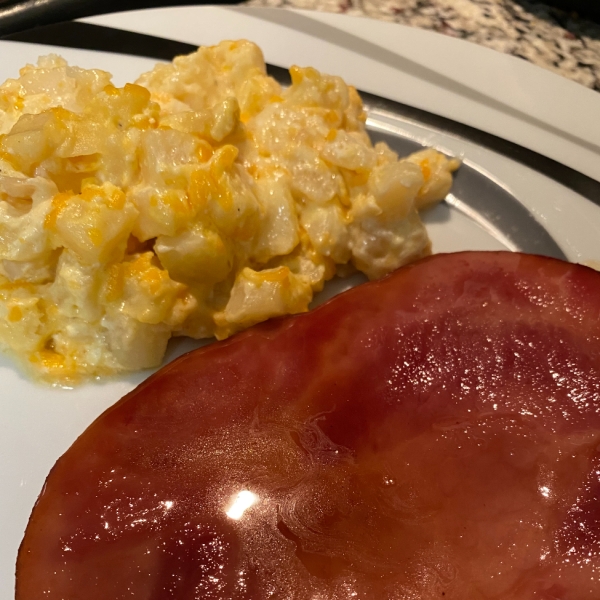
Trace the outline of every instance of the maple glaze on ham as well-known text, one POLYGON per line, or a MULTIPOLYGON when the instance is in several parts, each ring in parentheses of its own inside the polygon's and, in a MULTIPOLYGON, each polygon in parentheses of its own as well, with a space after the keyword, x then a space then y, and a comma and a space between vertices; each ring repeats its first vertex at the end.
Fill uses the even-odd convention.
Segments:
POLYGON ((54 466, 32 515, 18 558, 17 600, 224 599, 294 599, 596 600, 600 598, 600 273, 547 258, 505 253, 463 253, 435 256, 400 270, 382 281, 357 287, 308 314, 274 321, 182 357, 156 374, 97 419, 54 466))

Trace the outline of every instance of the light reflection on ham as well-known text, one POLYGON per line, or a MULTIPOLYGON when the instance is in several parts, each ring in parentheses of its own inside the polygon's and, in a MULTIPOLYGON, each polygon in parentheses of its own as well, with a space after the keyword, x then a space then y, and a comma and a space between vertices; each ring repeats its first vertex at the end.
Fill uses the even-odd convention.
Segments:
POLYGON ((34 511, 18 559, 17 600, 224 599, 295 598, 300 599, 599 600, 600 588, 600 275, 591 270, 548 259, 501 253, 468 253, 433 257, 399 271, 382 282, 360 286, 307 315, 271 322, 182 358, 155 375, 99 418, 55 465, 34 511))

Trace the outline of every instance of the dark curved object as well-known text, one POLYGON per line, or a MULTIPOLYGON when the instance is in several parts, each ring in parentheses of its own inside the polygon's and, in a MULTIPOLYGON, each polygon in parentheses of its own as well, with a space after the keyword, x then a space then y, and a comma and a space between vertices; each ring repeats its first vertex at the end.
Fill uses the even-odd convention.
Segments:
MULTIPOLYGON (((596 0, 545 0, 544 4, 564 12, 564 17, 575 14, 579 17, 600 23, 600 3, 596 0)), ((515 0, 527 10, 532 1, 515 0)))
POLYGON ((211 0, 204 2, 197 0, 178 0, 174 3, 167 0, 29 0, 18 2, 11 0, 4 2, 0 0, 0 36, 4 36, 40 26, 72 20, 89 16, 138 9, 172 6, 214 4, 238 4, 237 0, 211 0))

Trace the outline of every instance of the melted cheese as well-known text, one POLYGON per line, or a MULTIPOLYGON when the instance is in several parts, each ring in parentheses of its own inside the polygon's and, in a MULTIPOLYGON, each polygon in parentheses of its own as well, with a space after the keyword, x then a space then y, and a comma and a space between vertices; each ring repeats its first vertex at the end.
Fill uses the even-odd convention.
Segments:
POLYGON ((267 74, 259 47, 247 41, 228 41, 161 65, 122 88, 113 87, 106 72, 73 68, 57 56, 46 57, 0 87, 0 342, 15 353, 38 377, 63 384, 81 378, 159 365, 170 336, 223 337, 273 316, 306 311, 313 295, 337 270, 349 264, 375 279, 429 252, 430 243, 417 211, 445 197, 458 163, 430 149, 402 160, 383 143, 372 145, 364 128, 365 116, 358 93, 339 78, 323 75, 311 68, 291 68, 292 85, 285 90, 267 74))

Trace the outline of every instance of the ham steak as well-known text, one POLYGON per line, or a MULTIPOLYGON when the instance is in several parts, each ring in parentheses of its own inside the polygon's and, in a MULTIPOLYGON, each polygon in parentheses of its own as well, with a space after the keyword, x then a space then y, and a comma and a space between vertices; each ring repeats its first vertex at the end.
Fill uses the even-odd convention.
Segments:
POLYGON ((17 560, 17 600, 225 599, 596 600, 600 599, 600 274, 589 269, 547 258, 518 254, 473 252, 434 256, 399 270, 384 280, 350 290, 310 313, 263 324, 226 341, 192 352, 164 368, 98 418, 56 463, 34 509, 17 560))

